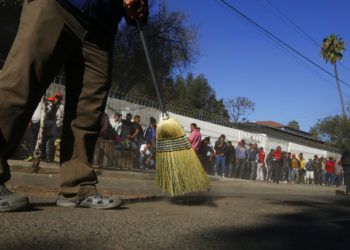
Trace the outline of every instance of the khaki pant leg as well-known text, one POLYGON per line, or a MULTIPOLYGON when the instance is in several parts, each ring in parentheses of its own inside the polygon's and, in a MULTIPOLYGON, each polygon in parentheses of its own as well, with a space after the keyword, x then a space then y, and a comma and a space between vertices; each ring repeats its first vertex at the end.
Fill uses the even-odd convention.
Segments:
MULTIPOLYGON (((73 20, 72 16, 65 12, 55 1, 49 0, 33 0, 29 2, 25 1, 21 15, 19 28, 13 44, 0 75, 0 157, 5 160, 8 159, 21 140, 32 115, 41 97, 45 92, 50 82, 62 66, 76 42, 72 34, 72 30, 73 24, 68 31, 65 21, 65 15, 73 20)), ((7 168, 0 167, 0 175, 9 175, 7 168)))
POLYGON ((81 188, 91 186, 97 184, 97 178, 92 166, 95 146, 101 126, 101 119, 104 113, 105 107, 110 86, 110 76, 112 40, 100 36, 96 34, 88 33, 82 45, 81 58, 84 65, 80 68, 73 65, 80 65, 73 62, 70 67, 66 67, 67 78, 66 89, 67 87, 66 111, 63 130, 61 159, 62 163, 60 174, 61 181, 60 192, 66 196, 71 196, 80 193, 81 188), (74 145, 73 147, 68 145, 74 145))

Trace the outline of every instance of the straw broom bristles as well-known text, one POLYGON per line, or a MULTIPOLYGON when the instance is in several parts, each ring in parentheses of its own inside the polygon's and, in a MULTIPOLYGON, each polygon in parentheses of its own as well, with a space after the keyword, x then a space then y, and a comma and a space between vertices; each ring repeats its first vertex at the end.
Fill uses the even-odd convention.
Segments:
POLYGON ((161 111, 163 116, 156 130, 156 161, 157 181, 159 186, 163 191, 168 193, 172 196, 178 196, 186 193, 204 191, 209 189, 209 181, 197 156, 190 144, 183 128, 176 119, 169 118, 167 114, 163 99, 158 86, 149 54, 145 38, 142 29, 141 25, 137 20, 137 25, 139 32, 146 59, 159 102, 161 111))
POLYGON ((161 120, 157 128, 156 135, 156 159, 157 181, 160 188, 171 196, 178 196, 187 193, 203 191, 207 191, 210 187, 208 178, 194 150, 193 150, 181 124, 175 118, 166 118, 161 120))

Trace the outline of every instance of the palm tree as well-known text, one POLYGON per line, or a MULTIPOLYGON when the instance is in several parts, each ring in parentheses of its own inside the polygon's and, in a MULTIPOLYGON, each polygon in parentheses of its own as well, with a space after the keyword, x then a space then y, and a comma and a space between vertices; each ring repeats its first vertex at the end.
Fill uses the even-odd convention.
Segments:
POLYGON ((341 60, 345 49, 345 45, 343 40, 339 37, 336 35, 332 34, 328 37, 323 39, 322 47, 321 49, 321 53, 324 60, 325 58, 326 64, 329 60, 334 66, 335 76, 338 89, 340 97, 340 99, 342 107, 342 112, 345 119, 346 116, 345 107, 341 90, 339 82, 337 67, 337 63, 336 62, 341 60))

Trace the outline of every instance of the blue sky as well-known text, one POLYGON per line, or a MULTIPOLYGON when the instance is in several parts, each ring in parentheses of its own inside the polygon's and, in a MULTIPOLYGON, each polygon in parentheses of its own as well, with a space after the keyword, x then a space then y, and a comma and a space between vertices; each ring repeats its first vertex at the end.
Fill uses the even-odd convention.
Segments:
MULTIPOLYGON (((255 29, 252 25, 222 5, 219 0, 165 0, 170 9, 180 10, 186 13, 188 17, 187 23, 197 26, 198 30, 198 43, 200 47, 200 54, 195 62, 188 70, 196 74, 204 74, 215 91, 218 98, 233 98, 237 96, 245 96, 256 103, 256 111, 248 117, 250 121, 270 120, 286 124, 292 120, 298 121, 302 129, 308 131, 310 127, 316 123, 318 119, 331 115, 340 114, 341 110, 339 96, 334 78, 330 77, 305 61, 297 59, 287 51, 281 48, 255 29)), ((307 33, 312 39, 321 44, 323 38, 333 33, 343 38, 347 46, 350 42, 350 1, 344 0, 226 0, 231 4, 249 17, 284 41, 329 71, 333 74, 333 66, 324 62, 320 55, 320 48, 317 46, 285 19, 268 3, 270 2, 307 33)), ((338 67, 340 78, 350 84, 350 51, 345 51, 342 62, 338 67)), ((350 102, 350 87, 341 84, 345 102, 350 102)))

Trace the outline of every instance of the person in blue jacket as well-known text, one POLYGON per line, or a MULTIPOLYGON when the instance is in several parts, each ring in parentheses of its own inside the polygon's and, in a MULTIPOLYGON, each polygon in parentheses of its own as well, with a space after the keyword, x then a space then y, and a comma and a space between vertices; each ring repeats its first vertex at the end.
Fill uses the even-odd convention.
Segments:
POLYGON ((7 188, 5 184, 11 177, 7 161, 20 141, 35 109, 55 75, 64 67, 66 80, 66 95, 64 121, 62 128, 60 183, 60 193, 56 203, 60 206, 71 207, 83 207, 105 209, 119 206, 121 201, 118 197, 106 198, 99 195, 96 189, 97 179, 95 172, 91 167, 95 144, 101 127, 101 119, 104 113, 108 93, 110 86, 112 53, 114 36, 117 31, 118 23, 124 17, 128 23, 134 25, 138 22, 143 24, 147 21, 148 13, 148 0, 24 0, 19 27, 16 37, 0 74, 0 212, 18 210, 27 206, 29 202, 27 197, 14 193, 7 188))

